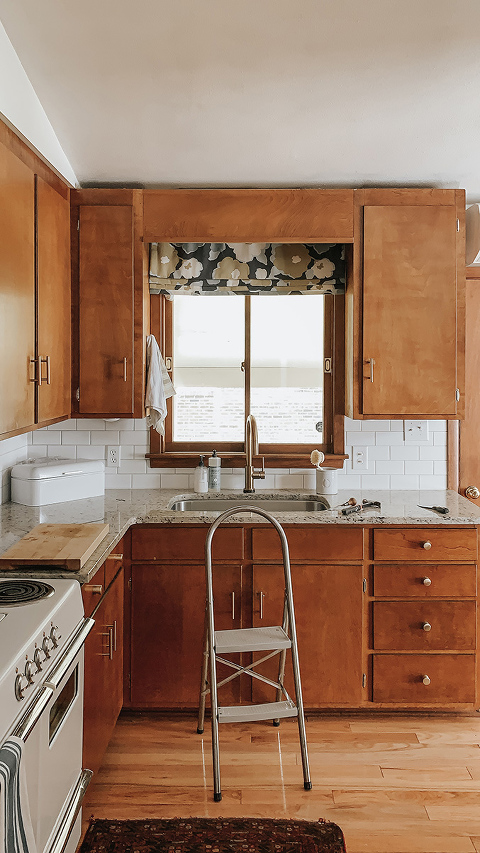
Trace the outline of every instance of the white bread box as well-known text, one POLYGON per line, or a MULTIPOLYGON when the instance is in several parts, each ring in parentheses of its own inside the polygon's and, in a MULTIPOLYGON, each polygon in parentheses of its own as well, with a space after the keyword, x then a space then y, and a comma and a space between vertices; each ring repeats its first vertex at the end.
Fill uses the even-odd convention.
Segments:
POLYGON ((57 458, 40 458, 33 460, 27 460, 13 466, 11 473, 11 500, 16 503, 32 506, 38 506, 76 500, 103 495, 105 490, 105 477, 104 462, 99 460, 76 460, 57 458))

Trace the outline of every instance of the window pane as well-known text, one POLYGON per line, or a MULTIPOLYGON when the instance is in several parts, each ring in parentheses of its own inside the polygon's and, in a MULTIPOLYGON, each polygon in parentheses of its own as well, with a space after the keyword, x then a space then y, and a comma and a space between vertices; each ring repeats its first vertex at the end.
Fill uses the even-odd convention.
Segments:
POLYGON ((179 295, 173 297, 173 383, 177 394, 173 398, 173 441, 205 441, 213 449, 218 442, 244 442, 244 375, 240 367, 244 359, 244 347, 245 299, 241 296, 213 296, 200 297, 179 295))
POLYGON ((291 443, 322 444, 323 440, 323 361, 324 299, 321 295, 277 296, 256 296, 251 298, 251 410, 257 420, 260 443, 291 443))

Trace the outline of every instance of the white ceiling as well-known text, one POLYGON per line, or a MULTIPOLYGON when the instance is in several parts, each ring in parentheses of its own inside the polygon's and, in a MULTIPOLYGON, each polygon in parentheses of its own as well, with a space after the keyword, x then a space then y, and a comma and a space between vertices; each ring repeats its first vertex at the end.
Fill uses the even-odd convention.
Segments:
POLYGON ((148 186, 207 186, 428 185, 466 188, 472 201, 480 197, 480 0, 199 0, 0 0, 1 20, 80 183, 135 183, 148 186))

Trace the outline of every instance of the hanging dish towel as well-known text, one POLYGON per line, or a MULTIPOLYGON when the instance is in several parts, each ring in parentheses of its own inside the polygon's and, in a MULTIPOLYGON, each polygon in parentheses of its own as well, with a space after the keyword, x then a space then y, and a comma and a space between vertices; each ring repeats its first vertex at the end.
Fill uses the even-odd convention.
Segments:
POLYGON ((147 339, 146 358, 146 390, 145 402, 147 427, 152 427, 161 435, 165 434, 164 422, 167 414, 167 407, 166 400, 175 394, 175 390, 169 376, 154 335, 149 335, 147 339))
POLYGON ((25 775, 22 760, 22 753, 24 744, 21 739, 12 736, 3 745, 0 750, 0 849, 6 853, 36 853, 36 847, 30 815, 25 775))

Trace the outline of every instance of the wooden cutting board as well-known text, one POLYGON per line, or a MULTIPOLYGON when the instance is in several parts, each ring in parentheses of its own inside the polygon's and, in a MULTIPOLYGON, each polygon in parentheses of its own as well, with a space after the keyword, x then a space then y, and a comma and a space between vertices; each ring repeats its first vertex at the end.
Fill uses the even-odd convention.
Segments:
POLYGON ((109 525, 101 523, 81 523, 77 524, 41 524, 34 528, 0 557, 0 569, 11 569, 41 566, 46 567, 62 568, 73 571, 79 571, 98 545, 104 538, 109 530, 109 525))

